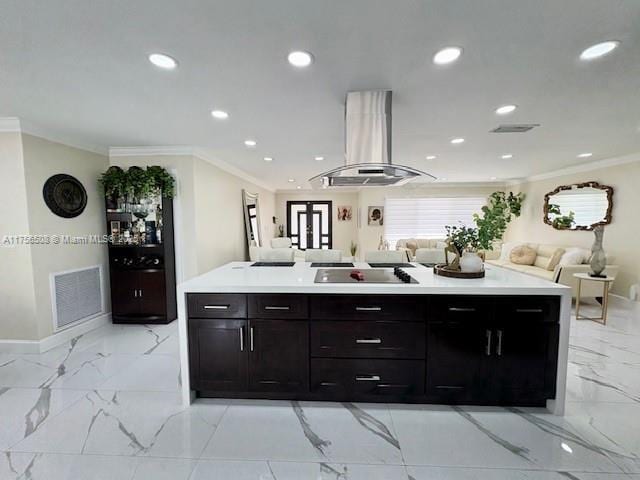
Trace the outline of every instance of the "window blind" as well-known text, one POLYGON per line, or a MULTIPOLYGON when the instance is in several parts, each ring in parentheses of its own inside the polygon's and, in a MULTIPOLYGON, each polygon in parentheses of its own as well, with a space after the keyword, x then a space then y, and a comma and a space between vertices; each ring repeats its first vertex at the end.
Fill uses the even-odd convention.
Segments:
POLYGON ((385 198, 384 237, 389 243, 391 249, 395 249, 396 242, 400 239, 413 238, 445 238, 446 234, 445 225, 456 225, 475 226, 472 214, 481 212, 481 208, 486 204, 486 197, 427 197, 425 198, 385 198))

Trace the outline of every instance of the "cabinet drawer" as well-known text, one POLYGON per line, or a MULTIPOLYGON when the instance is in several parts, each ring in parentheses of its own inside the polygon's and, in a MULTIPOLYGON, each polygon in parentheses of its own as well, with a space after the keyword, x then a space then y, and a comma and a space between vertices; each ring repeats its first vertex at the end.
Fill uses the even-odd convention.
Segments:
POLYGON ((497 317, 502 320, 512 320, 528 322, 532 322, 559 323, 559 297, 539 297, 533 296, 521 297, 516 297, 496 298, 496 309, 497 317))
POLYGON ((311 322, 311 356, 318 357, 367 358, 386 358, 421 359, 425 357, 425 323, 398 321, 341 321, 319 320, 311 322))
POLYGON ((329 398, 340 399, 367 398, 372 399, 376 397, 399 399, 408 396, 421 395, 424 391, 425 366, 423 361, 415 360, 372 360, 354 359, 350 360, 332 359, 311 359, 311 393, 324 394, 329 398))
POLYGON ((255 294, 248 297, 248 309, 250 318, 279 319, 306 319, 308 316, 308 297, 304 295, 276 294, 255 294))
POLYGON ((188 316, 194 318, 246 318, 247 314, 247 308, 246 295, 242 294, 188 294, 187 299, 188 316))
POLYGON ((440 322, 444 321, 453 323, 471 321, 486 321, 491 318, 493 309, 492 298, 488 297, 452 296, 442 296, 433 298, 429 305, 427 315, 428 321, 435 321, 440 322))
POLYGON ((310 305, 311 318, 322 319, 338 319, 371 320, 381 319, 396 320, 407 320, 422 321, 422 310, 423 299, 418 297, 404 296, 374 295, 320 295, 311 297, 310 305))

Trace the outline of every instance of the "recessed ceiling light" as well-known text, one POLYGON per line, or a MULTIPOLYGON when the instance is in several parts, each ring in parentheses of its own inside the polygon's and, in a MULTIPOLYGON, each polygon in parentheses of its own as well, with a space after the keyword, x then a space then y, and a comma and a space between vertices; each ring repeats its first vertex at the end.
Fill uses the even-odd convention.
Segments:
POLYGON ((590 152, 586 152, 578 155, 578 158, 587 158, 592 156, 593 154, 590 152))
POLYGON ((503 159, 509 159, 513 158, 513 154, 505 154, 500 157, 503 159))
POLYGON ((291 178, 290 179, 289 177, 288 182, 291 183, 295 182, 295 179, 291 178))
POLYGON ((496 180, 498 178, 494 176, 489 179, 493 180, 496 180))
POLYGON ((465 142, 465 139, 463 138, 453 138, 450 143, 455 144, 460 144, 465 142))
POLYGON ((445 47, 437 52, 433 57, 433 61, 435 64, 442 65, 451 63, 457 60, 461 56, 462 52, 462 48, 458 47, 445 47))
POLYGON ((447 179, 446 177, 442 177, 437 180, 443 181, 446 181, 447 179))
POLYGON ((431 160, 436 159, 436 156, 434 155, 430 155, 426 157, 427 160, 431 160))
POLYGON ((591 46, 584 50, 580 55, 580 59, 587 61, 591 60, 607 55, 619 46, 621 42, 614 40, 599 43, 591 46))
POLYGON ((313 61, 313 56, 311 53, 304 51, 293 51, 289 53, 287 58, 289 63, 294 66, 299 68, 303 68, 309 66, 313 61))
POLYGON ((264 161, 269 162, 273 161, 273 159, 274 158, 270 157, 267 156, 263 158, 264 161))
POLYGON ((212 116, 217 119, 227 119, 229 116, 230 115, 226 112, 221 110, 213 110, 211 113, 212 116))
POLYGON ((244 141, 245 146, 250 147, 255 147, 257 145, 257 141, 248 139, 244 141))
POLYGON ((168 70, 172 70, 176 68, 178 63, 175 59, 168 55, 159 53, 153 53, 148 56, 149 61, 154 65, 160 68, 168 70))
POLYGON ((322 156, 316 156, 313 158, 317 161, 323 161, 324 159, 324 157, 322 156))
POLYGON ((517 106, 513 104, 508 104, 510 105, 505 105, 498 107, 495 111, 496 114, 501 115, 505 115, 511 113, 516 110, 517 106))
POLYGON ((301 189, 302 188, 299 184, 296 188, 297 189, 301 189))

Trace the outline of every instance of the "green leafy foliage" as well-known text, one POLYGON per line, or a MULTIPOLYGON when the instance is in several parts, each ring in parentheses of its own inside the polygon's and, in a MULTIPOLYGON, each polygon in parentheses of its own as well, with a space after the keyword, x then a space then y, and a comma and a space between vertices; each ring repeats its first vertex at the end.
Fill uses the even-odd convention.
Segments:
POLYGON ((462 225, 460 226, 445 226, 447 233, 447 237, 456 248, 460 254, 465 251, 473 251, 477 250, 479 242, 478 235, 478 229, 462 225))
POLYGON ((488 204, 482 207, 482 214, 474 214, 474 221, 477 226, 477 247, 486 250, 493 250, 493 242, 502 239, 508 225, 511 221, 513 217, 520 217, 522 205, 525 197, 523 193, 516 194, 497 191, 492 193, 489 197, 488 204))
POLYGON ((103 186, 106 197, 113 198, 124 197, 129 196, 135 199, 140 199, 159 194, 165 197, 172 198, 175 196, 175 180, 164 168, 157 166, 150 166, 145 169, 136 166, 132 166, 126 171, 116 166, 112 166, 99 177, 99 183, 103 186))
POLYGON ((556 215, 552 222, 553 227, 557 229, 571 229, 575 223, 575 214, 572 210, 566 215, 562 215, 559 205, 555 204, 549 204, 548 213, 552 215, 556 215))

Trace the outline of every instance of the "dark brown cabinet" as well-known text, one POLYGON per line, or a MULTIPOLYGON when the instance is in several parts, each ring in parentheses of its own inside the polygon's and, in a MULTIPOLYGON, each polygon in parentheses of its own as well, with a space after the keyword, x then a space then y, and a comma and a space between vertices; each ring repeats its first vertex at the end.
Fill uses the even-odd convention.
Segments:
POLYGON ((190 366, 192 387, 200 396, 225 397, 421 403, 517 405, 540 406, 555 395, 559 323, 559 297, 417 296, 250 294, 187 294, 190 366))
POLYGON ((259 392, 306 392, 308 388, 308 325, 307 321, 283 320, 258 320, 250 319, 249 324, 249 390, 259 392))
POLYGON ((123 271, 117 270, 111 273, 111 294, 117 301, 113 302, 112 311, 113 315, 118 317, 143 318, 147 320, 160 319, 165 313, 165 277, 163 272, 138 270, 132 271, 123 271))

